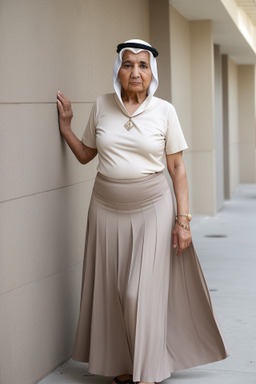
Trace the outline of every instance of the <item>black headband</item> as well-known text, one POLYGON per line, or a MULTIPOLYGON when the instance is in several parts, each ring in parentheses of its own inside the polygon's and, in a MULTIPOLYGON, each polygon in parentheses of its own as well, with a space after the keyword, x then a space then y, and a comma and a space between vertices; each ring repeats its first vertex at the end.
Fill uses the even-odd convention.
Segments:
POLYGON ((124 48, 139 48, 144 49, 148 51, 152 52, 153 56, 156 57, 158 56, 158 51, 154 48, 150 46, 143 44, 131 42, 126 42, 128 43, 122 43, 117 46, 117 48, 116 52, 118 53, 124 48))

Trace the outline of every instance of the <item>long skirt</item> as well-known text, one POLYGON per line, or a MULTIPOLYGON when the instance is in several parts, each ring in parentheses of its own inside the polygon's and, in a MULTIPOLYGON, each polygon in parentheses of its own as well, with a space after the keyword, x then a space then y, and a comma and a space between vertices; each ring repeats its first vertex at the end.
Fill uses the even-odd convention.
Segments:
POLYGON ((209 293, 193 244, 178 257, 172 246, 172 234, 175 218, 175 206, 170 188, 165 177, 161 172, 138 179, 126 180, 112 180, 98 173, 95 182, 88 214, 82 284, 81 305, 73 358, 78 361, 89 362, 88 369, 91 373, 109 376, 132 374, 134 382, 159 382, 169 377, 171 372, 223 359, 228 355, 214 315, 209 293))

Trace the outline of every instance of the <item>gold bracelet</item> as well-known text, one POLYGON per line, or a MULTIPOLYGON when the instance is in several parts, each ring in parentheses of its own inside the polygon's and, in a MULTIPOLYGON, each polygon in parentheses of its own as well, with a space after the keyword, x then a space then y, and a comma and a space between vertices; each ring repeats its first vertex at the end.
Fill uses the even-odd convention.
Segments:
POLYGON ((190 226, 188 225, 186 225, 182 223, 176 219, 176 223, 180 226, 187 230, 190 230, 190 226))
POLYGON ((187 214, 177 214, 176 217, 182 216, 187 217, 188 221, 191 221, 192 217, 193 216, 189 213, 187 214))

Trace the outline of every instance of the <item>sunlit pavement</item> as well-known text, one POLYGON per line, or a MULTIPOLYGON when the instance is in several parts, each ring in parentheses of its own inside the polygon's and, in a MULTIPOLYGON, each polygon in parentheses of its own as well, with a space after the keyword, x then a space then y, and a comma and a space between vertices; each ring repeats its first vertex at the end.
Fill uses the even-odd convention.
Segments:
MULTIPOLYGON (((210 291, 214 308, 231 356, 220 362, 206 365, 184 371, 174 373, 171 378, 165 380, 165 384, 256 384, 256 184, 245 184, 239 186, 232 200, 225 202, 224 208, 215 217, 195 216, 191 223, 194 242, 210 291)), ((76 383, 91 384, 111 384, 112 378, 90 375, 87 371, 87 365, 71 360, 59 367, 44 379, 39 384, 76 383)))

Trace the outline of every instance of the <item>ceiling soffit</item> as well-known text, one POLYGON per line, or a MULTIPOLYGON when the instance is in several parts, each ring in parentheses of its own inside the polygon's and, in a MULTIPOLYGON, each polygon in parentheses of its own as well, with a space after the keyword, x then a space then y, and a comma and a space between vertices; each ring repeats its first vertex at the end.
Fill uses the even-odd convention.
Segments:
POLYGON ((243 10, 248 16, 254 25, 256 26, 256 1, 254 0, 235 0, 235 1, 239 7, 243 9, 243 10))
POLYGON ((243 11, 250 19, 249 21, 254 30, 255 35, 253 34, 252 38, 256 37, 256 26, 251 16, 255 10, 256 14, 256 6, 254 0, 232 0, 228 1, 224 0, 169 0, 169 3, 180 13, 187 19, 191 21, 202 20, 212 20, 213 24, 213 35, 214 43, 219 45, 222 54, 226 54, 230 56, 232 60, 238 64, 256 64, 256 56, 255 51, 240 31, 234 19, 234 13, 232 17, 223 3, 233 3, 235 10, 239 11, 241 7, 243 11), (247 3, 247 8, 242 8, 242 3, 247 3), (254 7, 252 7, 252 3, 254 3, 254 7), (248 13, 250 6, 250 14, 248 13))

